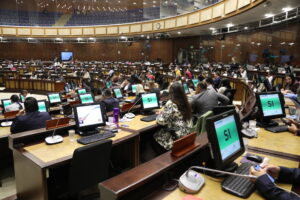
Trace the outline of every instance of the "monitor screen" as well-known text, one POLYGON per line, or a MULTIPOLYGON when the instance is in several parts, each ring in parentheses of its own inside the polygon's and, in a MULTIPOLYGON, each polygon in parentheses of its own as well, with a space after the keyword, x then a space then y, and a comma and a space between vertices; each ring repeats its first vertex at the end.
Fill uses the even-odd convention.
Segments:
POLYGON ((23 95, 19 95, 20 97, 21 102, 24 102, 25 101, 25 97, 23 95))
POLYGON ((197 86, 199 82, 199 80, 197 79, 192 79, 192 81, 194 85, 194 87, 198 87, 197 86))
POLYGON ((66 85, 64 88, 66 93, 69 93, 69 87, 66 85))
POLYGON ((61 101, 60 94, 58 93, 51 93, 53 94, 48 94, 48 99, 50 103, 60 103, 61 101))
POLYGON ((113 90, 116 98, 122 98, 123 96, 121 90, 118 88, 117 88, 113 90))
POLYGON ((157 94, 155 93, 151 93, 147 94, 142 94, 141 99, 142 97, 142 108, 145 109, 152 109, 159 108, 159 102, 157 96, 157 94))
POLYGON ((187 84, 185 83, 184 82, 183 87, 185 94, 189 94, 189 88, 187 84))
POLYGON ((240 150, 241 146, 239 139, 238 131, 237 128, 235 120, 233 115, 226 117, 215 122, 214 123, 218 141, 221 154, 222 160, 224 160, 240 150))
POLYGON ((71 61, 73 58, 73 52, 61 52, 61 60, 64 61, 71 61))
POLYGON ((86 93, 88 94, 83 94, 79 95, 80 101, 82 104, 93 103, 94 103, 94 100, 92 94, 86 93))
POLYGON ((6 107, 12 104, 10 99, 2 99, 2 104, 4 108, 5 111, 6 107))
POLYGON ((245 149, 242 137, 241 130, 241 125, 239 117, 235 110, 231 110, 221 114, 210 117, 206 119, 206 128, 207 134, 209 141, 213 159, 215 164, 215 169, 224 169, 228 167, 240 156, 244 153, 245 149))
POLYGON ((79 94, 85 94, 86 93, 86 89, 78 89, 77 92, 79 94))
POLYGON ((132 85, 132 93, 136 93, 136 91, 137 85, 132 85))
POLYGON ((112 83, 113 82, 110 81, 106 82, 106 86, 107 88, 111 88, 112 87, 112 83))
POLYGON ((79 105, 75 107, 75 116, 76 124, 78 128, 89 127, 96 127, 101 125, 105 125, 104 114, 100 104, 92 104, 88 105, 79 105))
POLYGON ((47 109, 46 101, 38 101, 38 106, 39 112, 48 112, 47 109))
POLYGON ((279 94, 262 94, 258 96, 260 97, 259 98, 260 102, 263 116, 266 117, 282 115, 283 113, 283 111, 280 99, 279 94))

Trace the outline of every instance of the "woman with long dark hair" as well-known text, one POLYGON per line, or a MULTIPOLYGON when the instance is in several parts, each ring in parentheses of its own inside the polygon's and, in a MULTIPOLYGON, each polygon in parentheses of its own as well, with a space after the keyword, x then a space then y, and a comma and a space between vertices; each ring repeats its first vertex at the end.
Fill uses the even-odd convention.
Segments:
POLYGON ((154 138, 157 143, 162 147, 163 147, 162 151, 171 149, 174 141, 190 133, 192 126, 193 128, 191 107, 186 95, 181 84, 176 82, 171 85, 169 90, 169 94, 170 100, 168 100, 160 114, 158 115, 156 120, 158 124, 165 126, 160 130, 154 134, 154 138))

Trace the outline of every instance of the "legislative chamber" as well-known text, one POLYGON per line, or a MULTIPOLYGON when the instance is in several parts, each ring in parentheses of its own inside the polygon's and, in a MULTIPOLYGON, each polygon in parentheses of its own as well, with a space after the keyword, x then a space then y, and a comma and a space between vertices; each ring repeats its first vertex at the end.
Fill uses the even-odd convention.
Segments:
POLYGON ((300 199, 300 39, 299 32, 300 0, 109 0, 60 0, 1 0, 0 7, 0 200, 72 200, 76 199, 109 200, 233 200, 243 199, 292 200, 300 199))

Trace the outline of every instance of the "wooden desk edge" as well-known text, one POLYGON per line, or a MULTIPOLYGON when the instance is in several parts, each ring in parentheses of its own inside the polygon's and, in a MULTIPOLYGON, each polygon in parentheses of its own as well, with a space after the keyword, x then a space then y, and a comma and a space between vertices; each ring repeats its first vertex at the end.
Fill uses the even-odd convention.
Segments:
POLYGON ((200 136, 199 139, 200 145, 196 148, 192 150, 192 151, 181 157, 177 158, 171 155, 171 150, 157 157, 152 160, 147 162, 121 174, 114 177, 103 182, 98 185, 103 190, 110 193, 110 195, 114 194, 113 196, 119 197, 133 190, 139 186, 146 182, 150 179, 154 178, 160 174, 164 171, 170 168, 196 152, 202 149, 208 145, 208 141, 205 133, 204 135, 200 136), (167 161, 170 160, 170 163, 165 163, 162 167, 161 161, 167 161), (141 173, 136 173, 140 171, 141 173), (138 174, 141 176, 136 175, 138 174))

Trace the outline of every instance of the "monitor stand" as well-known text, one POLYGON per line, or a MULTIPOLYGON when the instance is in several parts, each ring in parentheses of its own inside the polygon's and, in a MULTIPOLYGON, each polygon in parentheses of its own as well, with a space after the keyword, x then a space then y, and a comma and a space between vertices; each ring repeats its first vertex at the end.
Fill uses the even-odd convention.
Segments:
POLYGON ((257 121, 257 126, 262 127, 273 127, 278 126, 278 123, 271 119, 267 119, 269 120, 259 118, 257 121))
POLYGON ((150 110, 144 111, 146 110, 141 110, 141 114, 143 115, 147 115, 145 116, 149 115, 153 115, 156 113, 152 110, 150 110))

